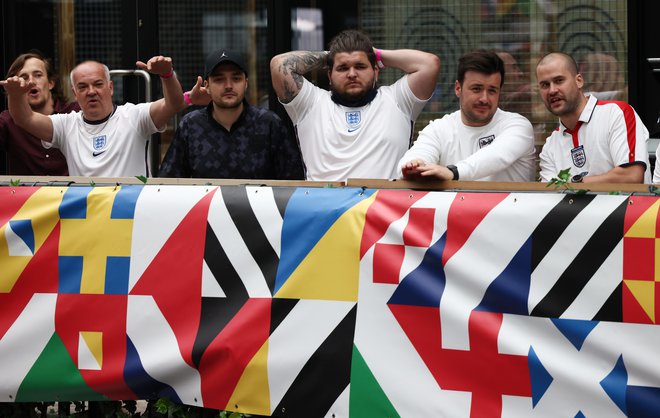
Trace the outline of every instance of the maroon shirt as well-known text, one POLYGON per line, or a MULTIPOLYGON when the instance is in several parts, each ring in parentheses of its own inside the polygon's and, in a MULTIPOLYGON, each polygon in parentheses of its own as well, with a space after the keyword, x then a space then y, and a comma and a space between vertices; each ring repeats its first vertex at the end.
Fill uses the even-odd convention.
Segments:
MULTIPOLYGON (((11 175, 62 176, 68 175, 67 163, 62 153, 56 148, 47 149, 43 147, 40 140, 26 132, 15 124, 7 109, 0 114, 0 147, 6 151, 8 163, 7 174, 11 175)), ((65 103, 57 101, 54 107, 54 113, 68 113, 81 110, 77 102, 65 103)))

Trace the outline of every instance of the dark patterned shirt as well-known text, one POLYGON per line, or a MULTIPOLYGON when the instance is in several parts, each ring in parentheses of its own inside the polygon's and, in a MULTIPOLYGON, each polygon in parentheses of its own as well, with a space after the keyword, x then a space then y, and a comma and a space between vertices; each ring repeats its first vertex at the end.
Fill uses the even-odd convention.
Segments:
POLYGON ((268 110, 252 106, 244 102, 244 110, 229 132, 212 117, 213 103, 204 108, 189 112, 181 121, 161 166, 159 176, 164 177, 223 178, 240 179, 304 179, 304 171, 299 148, 293 136, 289 134, 285 125, 275 113, 268 110))
MULTIPOLYGON (((7 155, 9 175, 30 175, 41 176, 45 175, 60 176, 69 175, 65 158, 59 150, 53 148, 47 149, 43 147, 40 139, 31 135, 15 124, 7 109, 0 114, 0 147, 5 150, 7 155)), ((54 114, 67 113, 81 110, 77 102, 68 103, 57 101, 54 105, 54 114)))

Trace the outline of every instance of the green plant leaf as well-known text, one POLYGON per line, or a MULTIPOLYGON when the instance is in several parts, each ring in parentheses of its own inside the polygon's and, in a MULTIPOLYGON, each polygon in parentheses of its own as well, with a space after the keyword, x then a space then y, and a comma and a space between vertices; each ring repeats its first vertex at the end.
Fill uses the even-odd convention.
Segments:
POLYGON ((169 399, 165 398, 161 398, 156 401, 155 406, 157 412, 163 414, 167 414, 170 408, 173 404, 169 399))
POLYGON ((147 177, 141 175, 139 176, 134 176, 143 183, 146 184, 147 182, 147 177))
POLYGON ((572 190, 570 179, 571 177, 570 172, 570 168, 560 170, 556 177, 551 178, 547 186, 545 187, 554 186, 556 189, 563 188, 567 190, 572 190))

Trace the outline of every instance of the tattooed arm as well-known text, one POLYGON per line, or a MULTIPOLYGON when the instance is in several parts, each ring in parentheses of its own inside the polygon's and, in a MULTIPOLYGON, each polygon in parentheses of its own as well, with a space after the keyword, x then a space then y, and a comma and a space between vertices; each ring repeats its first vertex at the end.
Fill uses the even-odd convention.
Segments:
POLYGON ((326 60, 328 53, 324 51, 293 51, 278 55, 272 58, 270 65, 273 86, 276 93, 281 102, 288 103, 292 101, 301 90, 303 83, 303 75, 311 70, 321 68, 326 65, 326 60))

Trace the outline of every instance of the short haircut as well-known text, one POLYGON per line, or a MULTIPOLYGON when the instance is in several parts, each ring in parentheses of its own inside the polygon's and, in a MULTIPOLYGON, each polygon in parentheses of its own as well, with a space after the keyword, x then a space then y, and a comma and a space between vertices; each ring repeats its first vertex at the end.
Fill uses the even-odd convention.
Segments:
POLYGON ((357 30, 346 30, 341 32, 332 39, 329 44, 329 54, 327 60, 329 68, 332 69, 334 62, 335 56, 337 53, 344 52, 350 53, 351 52, 360 51, 365 52, 369 61, 372 66, 376 66, 376 57, 373 48, 372 42, 366 34, 357 30))
POLYGON ((488 50, 481 49, 464 54, 460 57, 458 62, 457 79, 462 86, 466 73, 469 71, 473 71, 488 75, 499 73, 501 74, 501 80, 500 87, 503 85, 505 77, 505 72, 504 63, 500 57, 495 52, 488 50))
POLYGON ((75 88, 75 84, 74 82, 73 75, 76 69, 80 66, 84 64, 93 63, 100 65, 103 67, 104 73, 107 81, 111 81, 110 72, 109 68, 105 64, 95 61, 84 61, 75 66, 71 71, 69 75, 71 86, 75 88))
POLYGON ((58 81, 58 76, 55 71, 50 59, 46 58, 39 51, 34 50, 21 54, 13 61, 8 70, 5 78, 16 76, 21 70, 29 59, 37 59, 43 62, 46 70, 48 80, 54 82, 54 86, 51 90, 51 94, 55 102, 58 101, 66 102, 67 100, 63 93, 59 82, 58 81))
POLYGON ((559 58, 563 60, 566 65, 566 67, 573 76, 574 76, 580 73, 578 65, 574 58, 570 55, 566 53, 562 52, 550 52, 542 57, 538 62, 537 66, 544 64, 552 59, 559 58))

